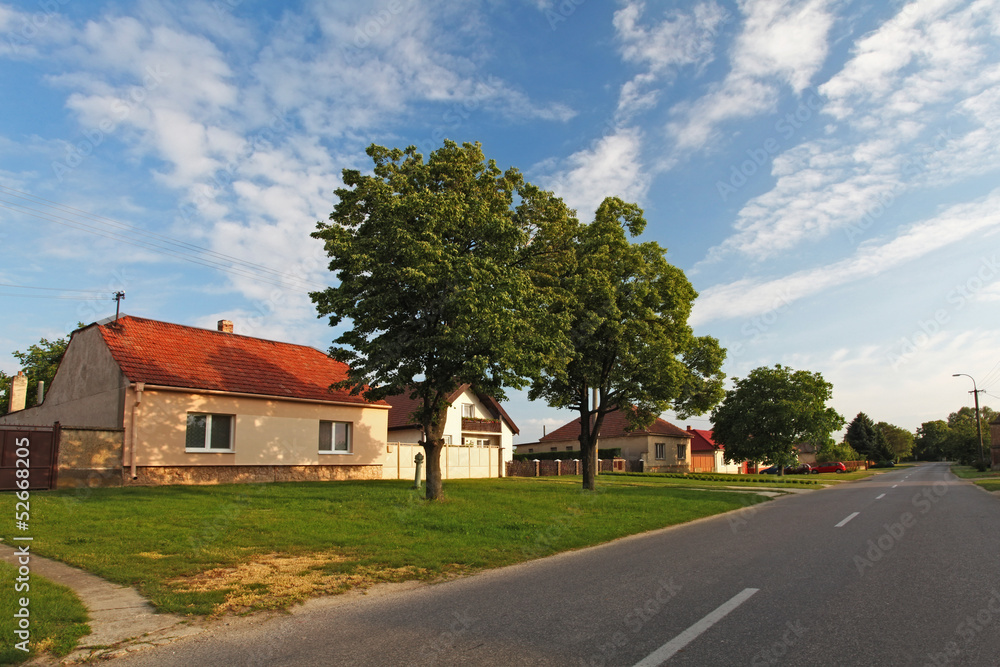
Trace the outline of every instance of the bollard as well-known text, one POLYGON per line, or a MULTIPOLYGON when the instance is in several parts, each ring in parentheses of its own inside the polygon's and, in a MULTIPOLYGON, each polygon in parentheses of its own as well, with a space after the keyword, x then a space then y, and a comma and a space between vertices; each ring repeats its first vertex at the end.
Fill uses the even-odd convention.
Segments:
POLYGON ((415 456, 414 460, 415 464, 415 479, 413 489, 420 489, 421 483, 421 469, 424 459, 422 452, 418 452, 415 456))

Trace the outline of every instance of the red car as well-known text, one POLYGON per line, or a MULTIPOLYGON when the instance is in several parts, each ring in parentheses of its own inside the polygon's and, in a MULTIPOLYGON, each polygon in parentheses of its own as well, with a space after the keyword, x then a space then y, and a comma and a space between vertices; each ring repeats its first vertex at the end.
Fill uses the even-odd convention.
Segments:
POLYGON ((822 473, 839 473, 846 472, 846 466, 841 462, 829 462, 825 463, 818 463, 812 466, 811 472, 815 474, 822 473))

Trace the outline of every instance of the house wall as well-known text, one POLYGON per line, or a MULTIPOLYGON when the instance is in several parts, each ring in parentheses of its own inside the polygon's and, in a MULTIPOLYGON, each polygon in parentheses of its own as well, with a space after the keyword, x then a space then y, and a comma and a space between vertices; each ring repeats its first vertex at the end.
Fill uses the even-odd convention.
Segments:
POLYGON ((124 429, 81 428, 63 427, 60 431, 60 441, 58 463, 57 488, 64 488, 121 486, 123 482, 122 458, 124 429))
MULTIPOLYGON (((476 418, 495 419, 490 412, 471 391, 465 390, 449 407, 447 413, 443 435, 451 437, 451 441, 454 446, 459 446, 463 444, 463 438, 468 437, 480 439, 488 439, 493 443, 498 443, 502 450, 503 460, 508 461, 513 459, 514 448, 513 441, 513 433, 506 422, 500 419, 500 433, 471 432, 463 433, 462 428, 462 403, 473 403, 476 418)), ((418 443, 422 438, 422 432, 417 428, 395 429, 388 433, 388 440, 403 443, 418 443)))
POLYGON ((41 405, 1 416, 0 424, 33 425, 49 425, 57 421, 66 426, 98 428, 121 428, 125 390, 128 383, 103 340, 98 326, 75 332, 41 405))
POLYGON ((274 479, 311 479, 382 478, 380 467, 384 454, 388 409, 371 406, 343 406, 288 400, 195 393, 146 388, 136 405, 136 390, 129 389, 126 402, 125 467, 131 468, 133 444, 138 483, 234 481, 270 481, 274 479), (233 452, 185 452, 186 419, 189 412, 234 415, 233 452), (350 422, 352 426, 352 451, 348 454, 319 453, 319 424, 321 420, 350 422), (204 468, 227 468, 211 472, 204 468), (136 411, 132 429, 132 410, 136 411), (307 467, 297 472, 294 467, 307 467))
MULTIPOLYGON (((675 436, 643 434, 613 438, 598 438, 598 449, 621 448, 621 457, 635 462, 641 458, 645 461, 645 471, 688 471, 691 461, 690 438, 675 436), (655 460, 655 443, 665 443, 665 460, 655 460), (685 445, 685 459, 677 460, 677 447, 680 443, 685 445)), ((526 453, 529 446, 537 453, 553 451, 553 447, 559 452, 579 449, 579 441, 573 440, 547 441, 523 445, 519 445, 519 453, 526 453)))

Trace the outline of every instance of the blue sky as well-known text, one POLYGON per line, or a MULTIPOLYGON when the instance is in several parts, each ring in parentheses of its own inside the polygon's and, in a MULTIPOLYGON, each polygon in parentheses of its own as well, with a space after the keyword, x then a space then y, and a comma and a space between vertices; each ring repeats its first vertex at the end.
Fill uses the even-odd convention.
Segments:
MULTIPOLYGON (((700 292, 691 321, 697 334, 717 336, 729 351, 726 374, 742 378, 751 368, 778 363, 822 373, 834 386, 833 405, 849 419, 858 412, 911 429, 971 403, 969 373, 987 390, 983 404, 1000 404, 1000 1, 857 2, 824 0, 665 3, 585 0, 458 3, 397 0, 376 3, 215 1, 126 3, 37 0, 0 6, 0 370, 18 368, 10 352, 115 313, 111 293, 125 291, 125 313, 207 328, 230 318, 240 333, 327 348, 337 333, 317 318, 307 294, 331 280, 320 243, 308 235, 332 210, 342 168, 368 169, 368 144, 435 149, 445 139, 482 142, 486 155, 560 195, 587 221, 602 198, 613 194, 641 204, 649 224, 643 238, 661 242, 700 292)), ((525 443, 573 417, 513 392, 507 404, 525 443)), ((708 428, 707 415, 676 423, 708 428)))

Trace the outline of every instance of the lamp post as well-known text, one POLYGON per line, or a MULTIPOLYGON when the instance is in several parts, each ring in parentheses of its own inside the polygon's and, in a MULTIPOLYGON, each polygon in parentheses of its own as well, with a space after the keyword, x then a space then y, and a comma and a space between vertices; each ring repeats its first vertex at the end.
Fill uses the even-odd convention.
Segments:
POLYGON ((985 465, 985 457, 983 448, 981 426, 979 411, 978 395, 979 391, 976 385, 975 379, 971 375, 958 373, 960 374, 953 374, 953 377, 965 376, 970 378, 973 382, 974 390, 969 393, 974 393, 975 403, 976 419, 977 433, 979 441, 980 455, 980 463, 985 465))

